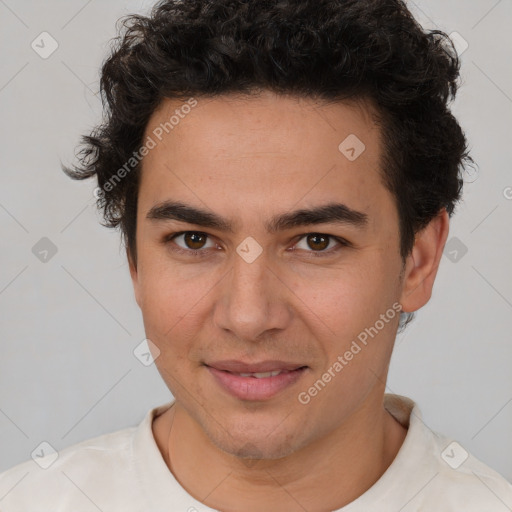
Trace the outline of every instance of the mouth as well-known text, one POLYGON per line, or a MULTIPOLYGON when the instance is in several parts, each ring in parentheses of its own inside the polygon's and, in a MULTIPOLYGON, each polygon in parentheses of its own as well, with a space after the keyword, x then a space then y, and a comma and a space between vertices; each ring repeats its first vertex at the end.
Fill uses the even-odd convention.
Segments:
POLYGON ((216 384, 224 391, 240 400, 259 401, 267 400, 295 384, 303 375, 309 367, 304 365, 277 361, 266 361, 259 363, 246 363, 231 360, 214 362, 204 365, 213 377, 216 384))

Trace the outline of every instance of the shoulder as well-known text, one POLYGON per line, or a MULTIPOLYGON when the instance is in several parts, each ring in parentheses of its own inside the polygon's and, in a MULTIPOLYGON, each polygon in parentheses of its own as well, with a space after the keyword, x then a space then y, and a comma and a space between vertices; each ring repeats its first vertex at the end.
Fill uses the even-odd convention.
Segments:
POLYGON ((450 512, 462 510, 466 512, 510 512, 512 508, 512 485, 502 476, 473 455, 460 443, 431 429, 424 421, 420 409, 412 400, 395 395, 387 395, 385 404, 388 411, 404 426, 409 429, 403 444, 395 459, 368 497, 392 499, 394 507, 406 512, 416 512, 423 511, 450 512))
POLYGON ((435 451, 432 455, 434 462, 432 467, 436 470, 432 477, 432 487, 431 498, 435 500, 442 500, 446 510, 457 510, 462 508, 466 511, 506 512, 512 509, 512 484, 497 472, 488 466, 464 448, 461 444, 442 435, 434 432, 433 436, 435 451))
POLYGON ((426 425, 421 425, 424 432, 424 457, 416 462, 425 465, 421 480, 417 481, 417 494, 412 501, 416 507, 410 510, 435 510, 441 512, 460 510, 467 512, 506 512, 512 510, 512 485, 501 475, 476 457, 460 443, 435 431, 430 430, 426 425))
POLYGON ((33 455, 33 459, 22 463, 0 474, 0 502, 7 510, 15 512, 23 510, 40 511, 53 510, 68 510, 71 505, 75 511, 98 510, 92 504, 109 501, 106 492, 110 495, 120 493, 126 496, 130 493, 130 477, 133 470, 133 457, 132 444, 136 426, 89 439, 66 448, 57 453, 43 444, 33 455))

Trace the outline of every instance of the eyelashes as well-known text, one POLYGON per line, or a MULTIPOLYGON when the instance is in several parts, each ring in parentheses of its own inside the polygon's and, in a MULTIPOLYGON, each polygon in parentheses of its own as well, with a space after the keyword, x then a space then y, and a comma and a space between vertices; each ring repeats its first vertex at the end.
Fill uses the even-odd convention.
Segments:
MULTIPOLYGON (((173 252, 182 255, 197 257, 206 257, 210 255, 212 250, 216 251, 221 250, 220 246, 211 240, 211 236, 206 233, 198 231, 183 231, 169 234, 164 237, 163 242, 173 252), (208 240, 214 246, 195 248, 187 247, 187 243, 208 243, 208 240), (184 246, 179 245, 176 241, 181 238, 184 246)), ((294 252, 298 250, 302 251, 309 257, 322 257, 331 256, 344 248, 352 247, 352 244, 343 238, 328 234, 316 232, 311 232, 296 237, 296 241, 290 250, 294 252), (319 250, 308 250, 308 241, 317 240, 313 243, 318 243, 318 240, 322 240, 319 245, 323 245, 326 240, 328 245, 319 250), (305 239, 305 249, 296 247, 305 239), (331 249, 332 242, 334 242, 335 247, 331 249)))

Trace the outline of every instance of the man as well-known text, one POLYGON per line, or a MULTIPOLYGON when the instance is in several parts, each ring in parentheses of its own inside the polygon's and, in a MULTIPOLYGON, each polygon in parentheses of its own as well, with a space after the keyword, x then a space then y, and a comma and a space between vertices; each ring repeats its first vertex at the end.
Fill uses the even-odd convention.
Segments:
POLYGON ((109 226, 119 226, 125 238, 131 276, 156 366, 176 400, 150 411, 141 425, 93 439, 65 449, 48 469, 35 471, 32 463, 21 464, 0 476, 5 511, 165 511, 449 511, 503 511, 512 509, 512 485, 453 441, 429 430, 411 399, 385 394, 386 378, 396 333, 429 300, 449 228, 449 220, 462 189, 461 171, 469 157, 463 132, 446 105, 457 89, 459 61, 445 33, 423 31, 400 0, 311 0, 307 1, 169 0, 158 3, 150 17, 133 16, 103 68, 101 81, 107 118, 84 142, 81 165, 66 171, 76 178, 97 177, 99 202, 109 226))

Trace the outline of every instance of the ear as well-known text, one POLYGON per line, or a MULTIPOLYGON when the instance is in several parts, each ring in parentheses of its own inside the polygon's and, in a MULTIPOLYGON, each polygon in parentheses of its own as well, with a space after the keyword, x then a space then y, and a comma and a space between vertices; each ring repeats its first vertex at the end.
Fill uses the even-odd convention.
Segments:
POLYGON ((406 261, 400 300, 403 312, 413 312, 424 306, 430 299, 437 271, 449 231, 449 217, 446 209, 442 208, 437 215, 426 227, 416 234, 414 246, 406 261))
POLYGON ((137 265, 132 256, 130 251, 127 246, 126 251, 130 274, 132 282, 134 289, 134 293, 137 304, 141 307, 141 296, 137 266, 137 265))

